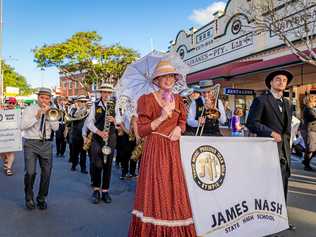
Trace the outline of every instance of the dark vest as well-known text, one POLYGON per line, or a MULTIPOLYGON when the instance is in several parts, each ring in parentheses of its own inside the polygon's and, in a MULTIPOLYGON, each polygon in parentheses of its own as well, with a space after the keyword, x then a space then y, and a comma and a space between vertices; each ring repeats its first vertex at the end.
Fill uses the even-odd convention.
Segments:
MULTIPOLYGON (((222 136, 220 132, 219 125, 219 120, 215 119, 210 119, 206 117, 206 119, 203 131, 203 136, 222 136)), ((196 103, 196 115, 195 119, 198 120, 199 117, 202 116, 202 113, 204 105, 202 98, 200 96, 198 103, 196 103)), ((207 111, 204 110, 204 117, 206 113, 207 115, 207 111)))
MULTIPOLYGON (((99 100, 95 102, 95 125, 99 130, 103 131, 104 127, 106 111, 103 107, 98 105, 100 101, 101 100, 99 100)), ((108 142, 109 144, 113 142, 111 139, 112 135, 115 135, 115 125, 111 123, 109 134, 110 132, 109 142, 108 142)), ((103 139, 98 135, 97 134, 93 134, 93 140, 94 140, 103 145, 104 143, 103 139)), ((115 117, 115 114, 111 114, 111 116, 115 117)))

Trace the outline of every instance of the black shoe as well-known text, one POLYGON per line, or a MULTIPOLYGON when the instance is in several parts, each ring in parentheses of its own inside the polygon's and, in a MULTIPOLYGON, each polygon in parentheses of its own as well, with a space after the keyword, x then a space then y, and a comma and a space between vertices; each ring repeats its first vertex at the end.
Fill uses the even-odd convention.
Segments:
POLYGON ((106 203, 111 203, 112 201, 111 196, 110 198, 109 192, 102 192, 102 200, 106 203))
POLYGON ((293 224, 289 224, 289 226, 288 230, 295 231, 296 230, 296 226, 293 224))
POLYGON ((25 203, 25 205, 28 210, 32 210, 35 209, 35 204, 33 200, 26 200, 25 203))
POLYGON ((126 176, 122 176, 124 175, 120 176, 120 180, 125 180, 126 176))
POLYGON ((91 200, 93 204, 98 204, 100 200, 100 192, 97 190, 95 190, 92 195, 92 196, 91 200))
POLYGON ((48 205, 47 207, 47 204, 45 200, 44 201, 37 199, 37 206, 40 210, 44 210, 47 209, 48 205))
POLYGON ((304 167, 304 170, 309 171, 313 171, 314 169, 309 165, 308 165, 304 167))
POLYGON ((87 174, 89 173, 85 170, 81 170, 81 173, 86 174, 87 174))

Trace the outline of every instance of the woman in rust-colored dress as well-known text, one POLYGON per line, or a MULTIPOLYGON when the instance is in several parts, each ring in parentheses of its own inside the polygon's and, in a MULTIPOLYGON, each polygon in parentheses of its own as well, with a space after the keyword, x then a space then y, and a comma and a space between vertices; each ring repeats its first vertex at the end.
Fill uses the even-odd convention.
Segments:
POLYGON ((159 91, 140 97, 138 104, 138 128, 140 136, 145 138, 144 150, 141 162, 140 174, 138 180, 135 200, 129 232, 129 237, 195 237, 196 234, 192 218, 192 214, 183 171, 181 162, 179 141, 181 134, 185 131, 186 117, 185 107, 181 98, 179 95, 173 95, 171 91, 176 81, 180 76, 168 61, 162 61, 156 68, 152 82, 159 86, 159 91))

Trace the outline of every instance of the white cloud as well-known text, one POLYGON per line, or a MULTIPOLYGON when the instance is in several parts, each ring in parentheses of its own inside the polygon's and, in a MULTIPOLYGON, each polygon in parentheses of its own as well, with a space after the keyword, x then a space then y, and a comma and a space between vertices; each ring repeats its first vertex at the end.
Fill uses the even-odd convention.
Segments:
POLYGON ((194 9, 192 14, 189 17, 189 19, 200 25, 204 25, 208 23, 213 20, 213 13, 217 12, 218 11, 224 11, 226 4, 225 2, 221 1, 217 1, 208 6, 207 8, 203 9, 194 9))

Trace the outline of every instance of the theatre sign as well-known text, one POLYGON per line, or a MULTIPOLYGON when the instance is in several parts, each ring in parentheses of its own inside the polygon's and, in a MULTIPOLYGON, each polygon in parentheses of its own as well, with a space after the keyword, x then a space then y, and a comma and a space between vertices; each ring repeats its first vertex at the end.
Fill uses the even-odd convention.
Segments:
MULTIPOLYGON (((241 6, 245 7, 249 6, 250 0, 229 0, 226 6, 225 11, 221 14, 214 15, 214 20, 202 27, 198 29, 191 28, 188 32, 183 30, 179 32, 174 40, 170 42, 169 51, 176 51, 188 65, 192 66, 191 73, 202 71, 206 69, 229 63, 235 61, 241 61, 257 54, 261 52, 276 48, 284 44, 273 32, 266 32, 257 34, 252 31, 254 24, 246 13, 247 9, 242 9, 241 6)), ((283 24, 287 32, 293 30, 294 25, 297 26, 297 22, 301 20, 302 14, 302 10, 297 10, 290 12, 288 16, 278 23, 283 24)), ((312 12, 310 17, 312 23, 315 18, 316 6, 311 4, 312 12)), ((289 39, 294 40, 298 37, 293 34, 289 39)), ((282 11, 282 7, 278 7, 278 11, 282 11)))

